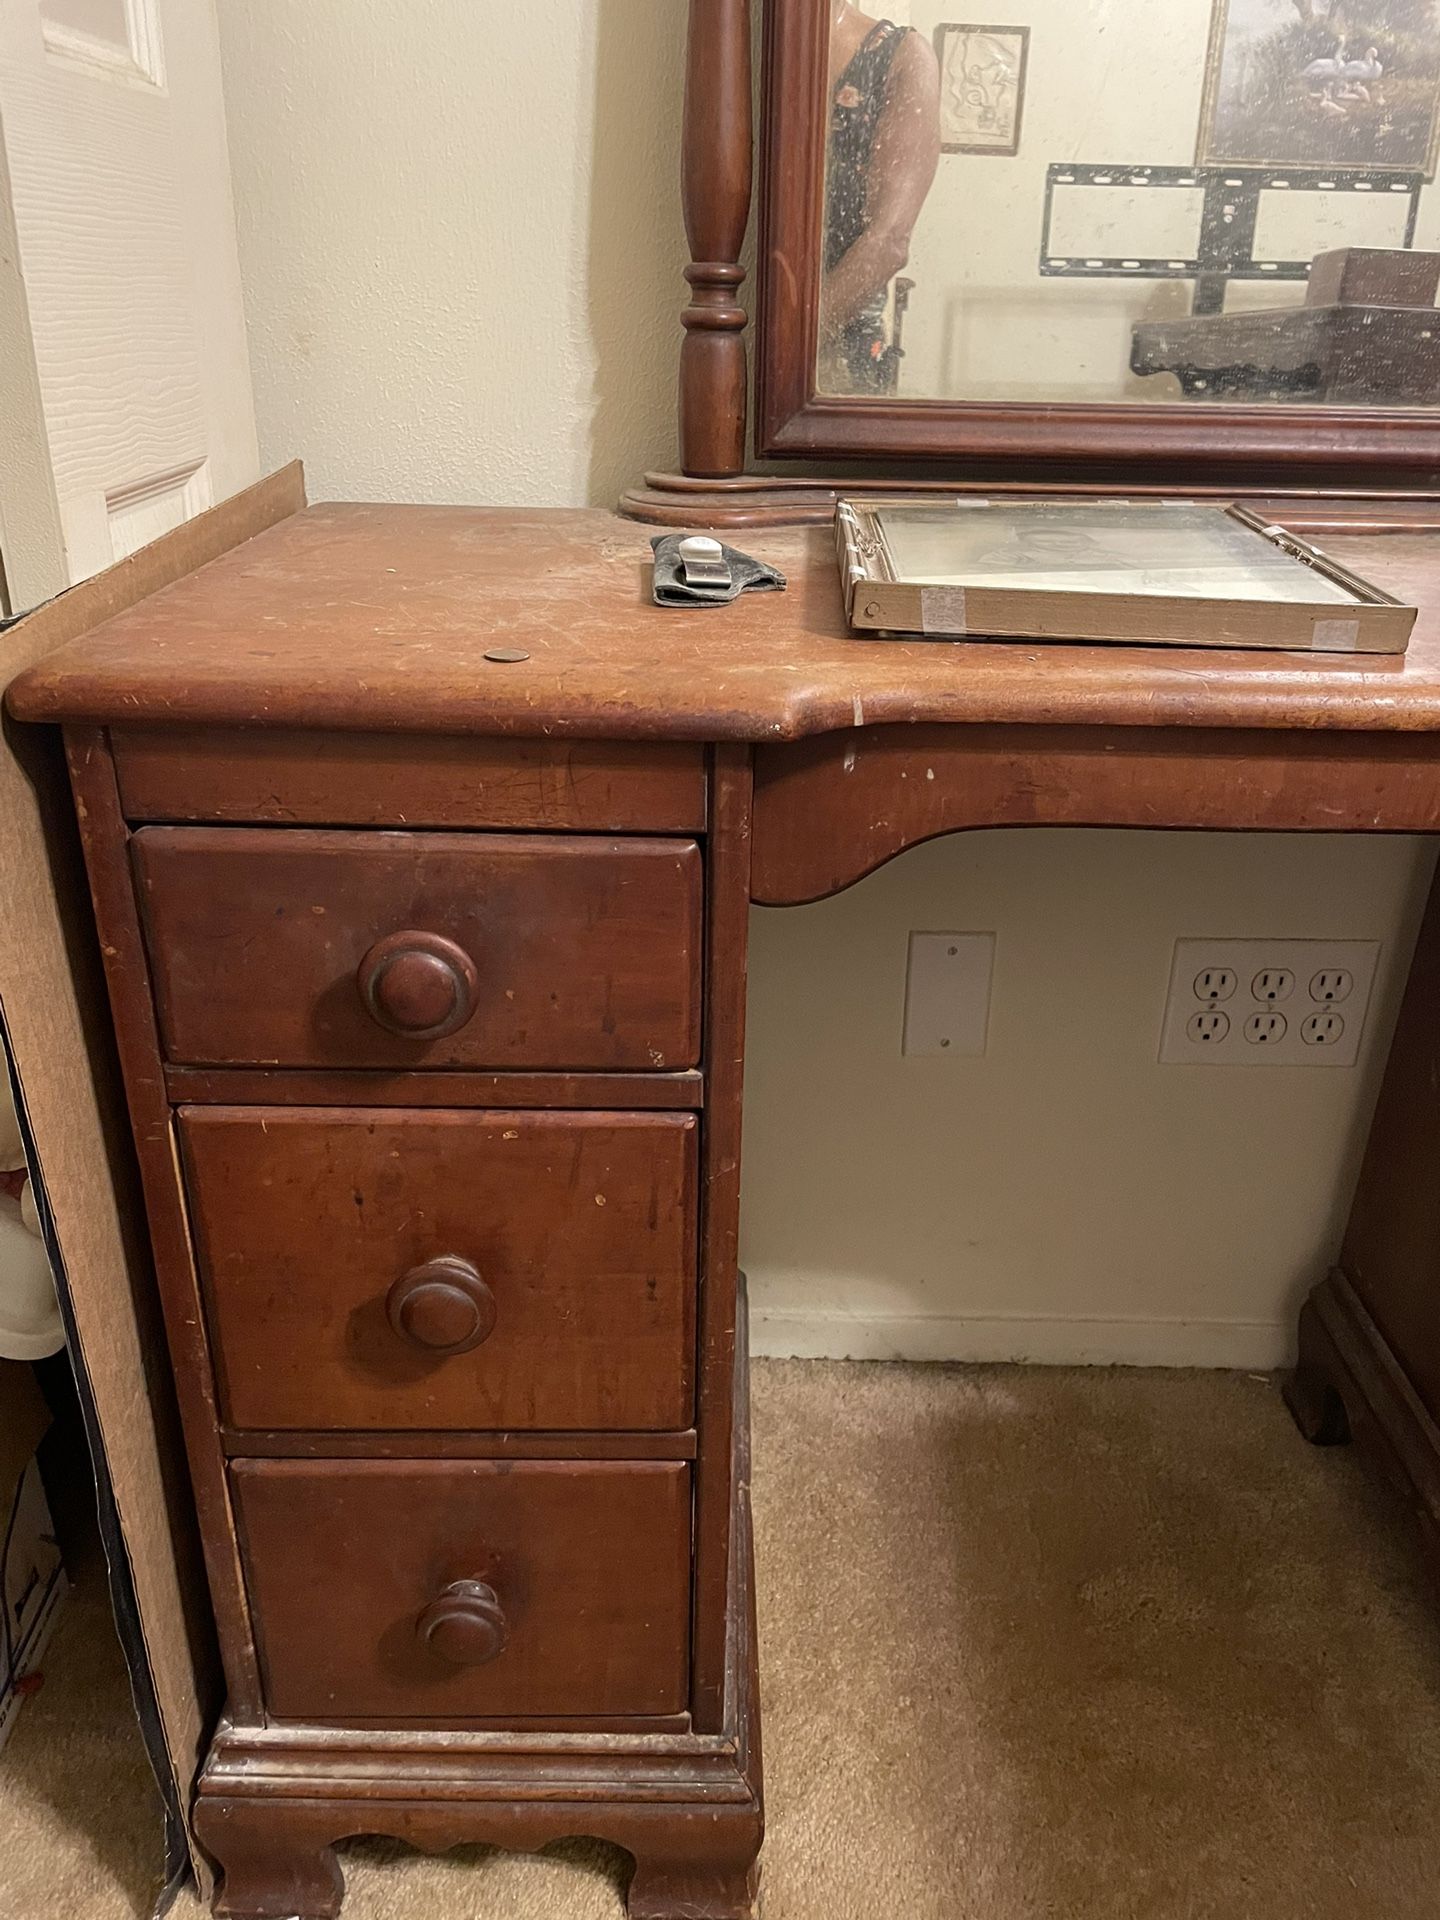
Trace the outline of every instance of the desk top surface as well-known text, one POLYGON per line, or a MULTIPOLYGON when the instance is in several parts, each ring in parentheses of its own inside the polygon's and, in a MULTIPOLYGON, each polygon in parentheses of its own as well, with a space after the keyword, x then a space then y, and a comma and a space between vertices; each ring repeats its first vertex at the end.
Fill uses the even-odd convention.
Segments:
POLYGON ((786 594, 750 594, 725 609, 659 610, 649 602, 649 529, 606 512, 319 504, 292 516, 60 649, 13 685, 9 703, 19 718, 108 724, 249 725, 582 737, 780 740, 860 725, 918 722, 1440 731, 1440 533, 1328 535, 1320 544, 1346 564, 1421 610, 1407 656, 854 639, 844 623, 832 537, 826 528, 755 532, 745 543, 789 575, 786 594), (488 663, 487 648, 525 649, 524 662, 488 663))

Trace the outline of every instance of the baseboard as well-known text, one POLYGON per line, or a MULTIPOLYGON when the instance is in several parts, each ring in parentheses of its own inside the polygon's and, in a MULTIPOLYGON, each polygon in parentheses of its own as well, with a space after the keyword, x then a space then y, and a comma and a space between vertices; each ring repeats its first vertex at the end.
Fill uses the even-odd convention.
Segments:
POLYGON ((768 1308, 751 1296, 751 1350, 756 1356, 930 1362, 1024 1362, 1048 1365, 1110 1365, 1217 1368, 1267 1371, 1291 1365, 1294 1356, 1295 1326, 1289 1321, 1162 1317, 916 1314, 768 1308))

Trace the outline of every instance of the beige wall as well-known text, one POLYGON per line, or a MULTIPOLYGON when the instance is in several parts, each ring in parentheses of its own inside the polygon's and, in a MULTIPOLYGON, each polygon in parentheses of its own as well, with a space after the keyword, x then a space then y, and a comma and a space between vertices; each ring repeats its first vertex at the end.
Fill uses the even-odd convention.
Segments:
POLYGON ((742 1256, 751 1275, 757 1340, 764 1350, 922 1358, 967 1357, 1267 1366, 1287 1357, 1298 1301, 1333 1259, 1431 861, 1421 843, 1406 839, 1008 830, 929 842, 827 903, 754 913, 742 1256), (1385 944, 1373 1015, 1358 1070, 1157 1065, 1161 1017, 1175 938, 1194 935, 1380 938, 1385 944), (900 1045, 908 930, 993 931, 998 938, 987 1054, 981 1059, 901 1058, 900 1045))
POLYGON ((262 450, 267 465, 304 454, 312 496, 521 502, 612 501, 645 465, 674 464, 674 365, 686 258, 676 192, 685 11, 679 0, 529 0, 505 6, 462 0, 219 0, 233 168, 262 450))
MULTIPOLYGON (((1361 1072, 1161 1069, 1153 1064, 1171 941, 1192 934, 1377 936, 1394 971, 1410 934, 1424 856, 1413 842, 1032 833, 970 835, 919 849, 833 903, 755 916, 744 1237, 762 1345, 795 1350, 1261 1362, 1282 1351, 1298 1294, 1329 1257, 1374 1076, 1374 1052, 1361 1072), (898 1016, 908 929, 994 930, 999 943, 991 1053, 978 1062, 901 1061, 898 1016)), ((268 464, 303 454, 314 495, 556 503, 607 501, 644 465, 672 459, 676 311, 684 249, 674 198, 684 9, 679 0, 539 0, 507 10, 458 0, 221 0, 233 165, 263 451, 268 464)))

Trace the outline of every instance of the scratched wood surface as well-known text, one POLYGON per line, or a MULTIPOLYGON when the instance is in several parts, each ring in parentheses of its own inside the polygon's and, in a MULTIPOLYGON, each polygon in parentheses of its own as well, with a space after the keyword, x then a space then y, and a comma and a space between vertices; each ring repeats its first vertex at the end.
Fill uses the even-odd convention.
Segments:
POLYGON ((440 1718, 555 1716, 574 1723, 596 1715, 669 1715, 687 1705, 690 1470, 684 1462, 258 1460, 236 1461, 230 1470, 243 1523, 248 1571, 256 1602, 269 1707, 277 1717, 321 1724, 392 1716, 406 1726, 440 1718), (425 1632, 434 1607, 458 1582, 489 1587, 499 1630, 487 1645, 425 1632))
POLYGON ((150 826, 133 836, 131 852, 150 951, 161 1040, 175 1064, 335 1068, 689 1069, 698 1063, 703 861, 694 840, 635 836, 318 832, 306 829, 150 826), (396 1025, 362 996, 371 956, 386 939, 423 941, 438 934, 474 969, 473 1001, 458 1027, 433 1035, 396 1025))
MULTIPOLYGON (((225 1417, 238 1429, 631 1430, 687 1428, 692 1417, 697 1126, 694 1115, 378 1110, 359 1107, 291 1108, 186 1108, 179 1128, 225 1417), (492 1317, 469 1346, 450 1351, 442 1341, 472 1330, 396 1319, 397 1290, 446 1259, 466 1263, 492 1317)), ((434 1285, 448 1306, 445 1276, 434 1285)))
POLYGON ((786 594, 749 594, 727 609, 663 610, 650 605, 648 530, 606 512, 322 504, 301 512, 53 654, 11 687, 11 708, 20 718, 163 725, 273 726, 578 737, 779 740, 859 725, 912 721, 1427 731, 1440 729, 1440 533, 1336 534, 1322 542, 1339 560, 1421 609, 1408 656, 1389 657, 873 640, 851 638, 844 623, 830 533, 819 528, 757 532, 749 544, 790 576, 786 594), (524 661, 487 662, 495 647, 525 651, 524 661))

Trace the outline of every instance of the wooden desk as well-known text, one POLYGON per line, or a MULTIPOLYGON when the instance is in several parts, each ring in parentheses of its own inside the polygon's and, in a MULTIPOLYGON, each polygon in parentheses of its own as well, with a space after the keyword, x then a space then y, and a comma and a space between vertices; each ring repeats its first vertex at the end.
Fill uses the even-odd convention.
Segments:
MULTIPOLYGON (((605 514, 343 506, 302 511, 99 628, 15 684, 13 713, 65 728, 231 1696, 201 1779, 195 1826, 224 1869, 218 1911, 245 1920, 338 1911, 336 1840, 380 1831, 432 1849, 474 1839, 527 1848, 582 1831, 632 1850, 637 1920, 733 1920, 749 1911, 762 1825, 746 1450, 743 1284, 735 1266, 748 906, 816 899, 934 833, 1002 824, 1440 832, 1440 534, 1351 533, 1329 541, 1343 559, 1424 607, 1406 659, 854 641, 844 630, 829 534, 793 530, 756 540, 791 576, 790 592, 682 614, 648 604, 645 532, 605 514)), ((1407 1473, 1428 1528, 1440 1518, 1440 1338, 1431 1294, 1440 1257, 1440 909, 1428 917, 1343 1261, 1306 1309, 1293 1405, 1314 1438, 1361 1432, 1407 1473)))

